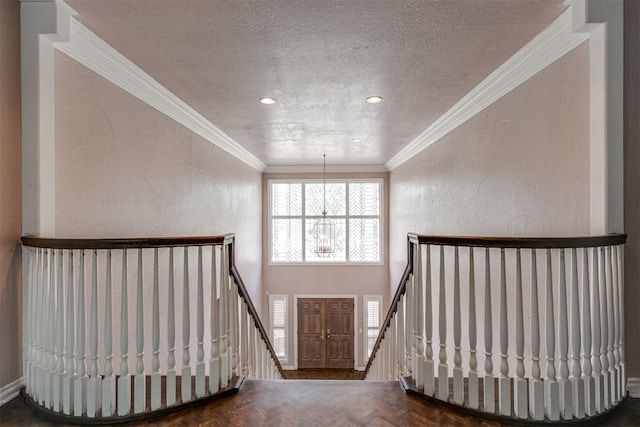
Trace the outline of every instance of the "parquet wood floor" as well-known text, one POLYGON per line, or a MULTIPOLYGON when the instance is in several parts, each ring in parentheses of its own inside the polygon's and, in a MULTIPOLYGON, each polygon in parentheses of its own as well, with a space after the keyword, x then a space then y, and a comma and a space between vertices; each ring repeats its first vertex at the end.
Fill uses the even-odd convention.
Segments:
MULTIPOLYGON (((301 426, 307 427, 324 426, 499 426, 499 423, 464 415, 414 396, 405 394, 398 382, 389 382, 294 380, 262 381, 247 380, 239 393, 161 418, 128 424, 135 427, 150 426, 301 426)), ((0 408, 0 426, 51 426, 56 425, 30 410, 20 397, 0 408)), ((628 399, 605 420, 598 425, 617 426, 632 426, 640 424, 640 400, 628 399)))

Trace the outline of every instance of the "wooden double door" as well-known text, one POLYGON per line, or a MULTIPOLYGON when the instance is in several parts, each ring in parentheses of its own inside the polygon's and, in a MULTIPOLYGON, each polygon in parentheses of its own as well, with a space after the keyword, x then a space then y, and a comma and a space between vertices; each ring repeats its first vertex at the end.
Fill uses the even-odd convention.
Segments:
POLYGON ((353 369, 354 365, 354 300, 350 298, 299 298, 298 303, 298 369, 313 368, 322 368, 326 369, 343 368, 353 369))

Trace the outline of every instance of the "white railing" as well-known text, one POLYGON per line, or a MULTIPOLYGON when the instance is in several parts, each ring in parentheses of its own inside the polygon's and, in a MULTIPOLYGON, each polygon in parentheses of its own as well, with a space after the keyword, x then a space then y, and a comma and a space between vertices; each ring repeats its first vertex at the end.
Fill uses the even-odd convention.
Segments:
POLYGON ((25 314, 24 321, 24 374, 27 394, 37 405, 54 413, 89 418, 132 417, 177 406, 233 389, 239 378, 268 379, 280 378, 282 370, 234 263, 234 235, 208 237, 129 239, 44 239, 25 237, 23 243, 28 253, 28 274, 24 281, 25 314))
POLYGON ((587 418, 604 413, 619 403, 626 394, 624 351, 623 276, 623 246, 627 235, 575 238, 503 238, 426 236, 409 234, 409 261, 368 366, 366 380, 404 380, 407 387, 421 394, 484 413, 533 421, 555 421, 587 418), (479 367, 479 355, 483 353, 484 367, 479 367), (483 337, 482 346, 478 346, 478 336, 483 337), (438 349, 438 359, 434 358, 434 349, 438 349))

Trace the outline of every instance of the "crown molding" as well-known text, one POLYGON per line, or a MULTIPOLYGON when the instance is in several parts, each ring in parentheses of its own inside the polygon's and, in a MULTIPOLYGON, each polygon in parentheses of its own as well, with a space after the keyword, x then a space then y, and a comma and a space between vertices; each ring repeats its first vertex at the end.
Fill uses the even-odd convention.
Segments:
POLYGON ((189 129, 200 136, 259 171, 263 171, 267 167, 264 163, 194 109, 158 82, 140 68, 79 22, 73 16, 69 16, 69 41, 54 41, 54 47, 131 94, 189 129))
POLYGON ((552 24, 534 38, 487 77, 410 143, 388 161, 385 165, 389 170, 395 169, 418 153, 437 141, 521 84, 579 45, 589 39, 589 35, 584 33, 574 33, 572 29, 572 8, 568 7, 552 24))
MULTIPOLYGON (((385 173, 389 170, 383 165, 326 165, 326 173, 385 173)), ((264 171, 264 173, 323 173, 323 165, 268 165, 264 171)))

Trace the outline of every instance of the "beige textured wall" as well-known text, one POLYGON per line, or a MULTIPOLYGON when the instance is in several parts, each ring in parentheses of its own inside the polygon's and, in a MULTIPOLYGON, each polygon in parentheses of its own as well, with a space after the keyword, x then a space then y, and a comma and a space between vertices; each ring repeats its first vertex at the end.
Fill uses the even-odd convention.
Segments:
POLYGON ((388 206, 389 196, 388 173, 370 173, 346 174, 328 173, 326 178, 343 179, 371 178, 384 180, 383 222, 383 265, 377 265, 269 265, 268 226, 267 220, 268 212, 268 179, 296 178, 307 179, 322 178, 322 174, 264 174, 263 187, 263 209, 265 213, 263 220, 263 272, 264 286, 263 303, 264 323, 268 325, 268 298, 266 294, 288 294, 288 325, 289 329, 288 350, 289 359, 285 365, 293 365, 294 346, 295 342, 294 329, 294 317, 297 313, 294 303, 294 295, 357 295, 356 341, 358 356, 357 367, 364 366, 363 357, 363 338, 359 329, 363 327, 363 295, 382 295, 385 313, 390 302, 387 296, 389 287, 388 252, 384 243, 389 241, 388 231, 389 215, 388 206))
POLYGON ((62 237, 112 237, 214 235, 229 232, 236 232, 236 256, 239 269, 257 307, 261 307, 259 287, 261 278, 261 173, 243 163, 112 84, 61 53, 56 54, 56 235, 62 237))
POLYGON ((19 243, 21 232, 21 153, 20 66, 20 31, 19 4, 18 0, 2 0, 0 4, 0 326, 0 388, 22 376, 21 335, 21 253, 19 243))
POLYGON ((391 197, 390 256, 391 282, 395 287, 406 263, 406 234, 411 231, 425 234, 533 236, 589 234, 589 106, 588 45, 584 43, 571 52, 399 167, 391 172, 391 197))
POLYGON ((640 25, 640 2, 636 0, 627 0, 624 5, 625 9, 625 114, 624 118, 625 124, 624 140, 625 160, 624 164, 625 172, 625 231, 628 235, 627 244, 625 250, 625 308, 627 377, 640 377, 640 339, 637 332, 640 325, 640 314, 638 308, 640 304, 640 78, 640 25))

